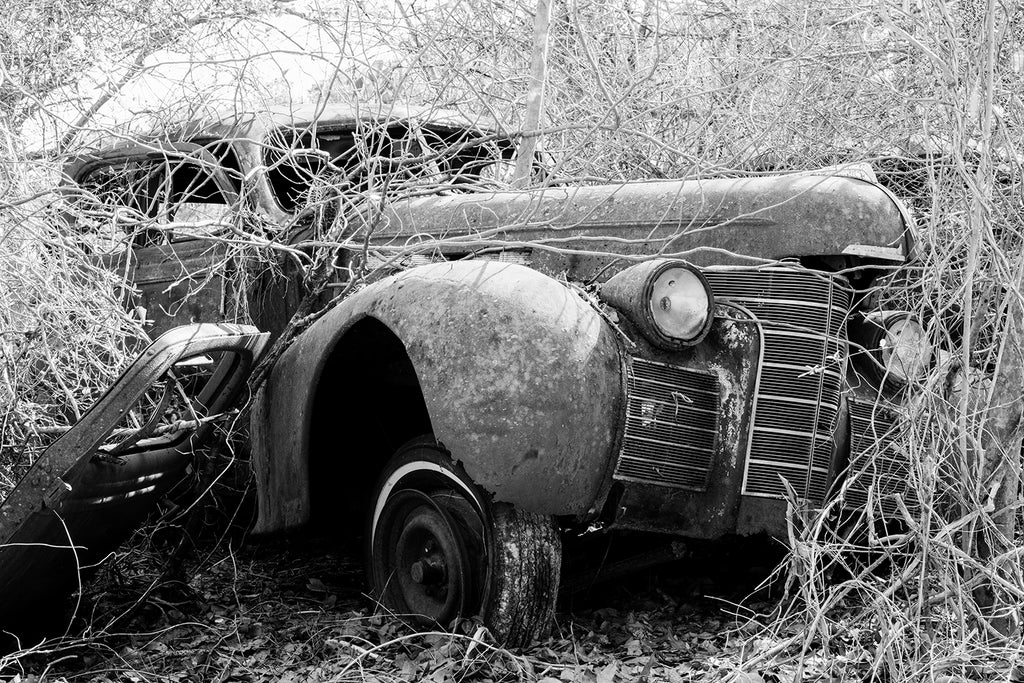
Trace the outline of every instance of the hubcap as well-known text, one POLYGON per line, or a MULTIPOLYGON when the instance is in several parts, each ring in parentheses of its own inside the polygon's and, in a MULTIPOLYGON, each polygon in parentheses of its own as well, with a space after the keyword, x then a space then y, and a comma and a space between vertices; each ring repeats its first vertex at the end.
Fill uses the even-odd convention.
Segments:
POLYGON ((446 581, 447 573, 447 569, 444 557, 433 553, 429 553, 434 543, 430 542, 425 550, 426 556, 421 559, 414 562, 410 568, 410 575, 414 582, 425 585, 440 584, 446 581))

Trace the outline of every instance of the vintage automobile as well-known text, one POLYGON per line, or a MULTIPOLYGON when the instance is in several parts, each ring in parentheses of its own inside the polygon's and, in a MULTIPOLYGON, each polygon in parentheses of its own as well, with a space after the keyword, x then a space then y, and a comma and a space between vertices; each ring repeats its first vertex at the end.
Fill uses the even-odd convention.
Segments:
POLYGON ((912 221, 900 201, 876 183, 835 173, 566 186, 548 182, 517 192, 493 182, 516 146, 493 130, 435 114, 356 111, 330 106, 315 110, 230 117, 99 150, 68 165, 68 179, 130 229, 120 261, 153 328, 224 318, 229 298, 248 300, 251 322, 277 337, 305 296, 295 272, 257 277, 240 293, 225 243, 258 235, 292 262, 333 236, 331 292, 286 347, 256 395, 251 422, 252 463, 258 488, 257 533, 283 532, 319 520, 365 538, 371 586, 387 610, 448 628, 461 617, 480 616, 499 640, 522 645, 542 630, 553 614, 560 570, 560 534, 568 529, 641 530, 705 539, 764 532, 785 535, 787 504, 891 507, 907 479, 908 463, 897 447, 900 393, 930 362, 921 325, 905 312, 876 310, 876 283, 912 256, 912 221))

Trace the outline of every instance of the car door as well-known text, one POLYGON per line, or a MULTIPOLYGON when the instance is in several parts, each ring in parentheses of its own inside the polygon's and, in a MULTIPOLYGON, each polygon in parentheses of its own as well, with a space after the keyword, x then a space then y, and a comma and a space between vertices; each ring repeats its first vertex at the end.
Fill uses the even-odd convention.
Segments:
POLYGON ((173 328, 151 344, 79 421, 47 448, 0 507, 0 629, 24 639, 61 635, 68 625, 68 599, 80 589, 83 577, 140 526, 162 497, 189 480, 196 456, 195 449, 231 417, 231 409, 244 391, 247 377, 267 342, 267 335, 248 325, 199 324, 173 328))

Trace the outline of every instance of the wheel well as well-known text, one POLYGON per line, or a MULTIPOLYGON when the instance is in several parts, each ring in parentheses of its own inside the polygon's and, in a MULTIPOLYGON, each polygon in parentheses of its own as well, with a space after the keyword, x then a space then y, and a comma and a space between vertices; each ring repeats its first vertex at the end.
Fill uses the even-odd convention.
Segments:
POLYGON ((429 416, 414 367, 401 340, 379 320, 367 317, 359 321, 336 343, 319 377, 313 406, 309 447, 312 517, 314 524, 341 525, 354 532, 363 528, 372 490, 386 462, 399 447, 414 437, 432 432, 429 416))

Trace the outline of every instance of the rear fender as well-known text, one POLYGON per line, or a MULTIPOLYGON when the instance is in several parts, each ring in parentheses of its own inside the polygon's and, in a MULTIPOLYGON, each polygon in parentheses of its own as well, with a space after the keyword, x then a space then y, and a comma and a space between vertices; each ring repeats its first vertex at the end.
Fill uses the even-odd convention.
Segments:
MULTIPOLYGON (((299 336, 277 362, 265 389, 258 395, 253 416, 254 463, 260 492, 258 533, 303 525, 310 518, 309 463, 311 419, 318 380, 328 357, 345 334, 360 320, 370 316, 385 325, 401 340, 416 372, 435 437, 461 462, 469 477, 499 500, 539 514, 586 515, 598 505, 608 478, 624 393, 623 359, 614 333, 594 308, 562 283, 523 266, 487 261, 462 261, 426 265, 382 280, 349 297, 299 336)), ((339 416, 339 434, 343 434, 345 416, 339 416)))

